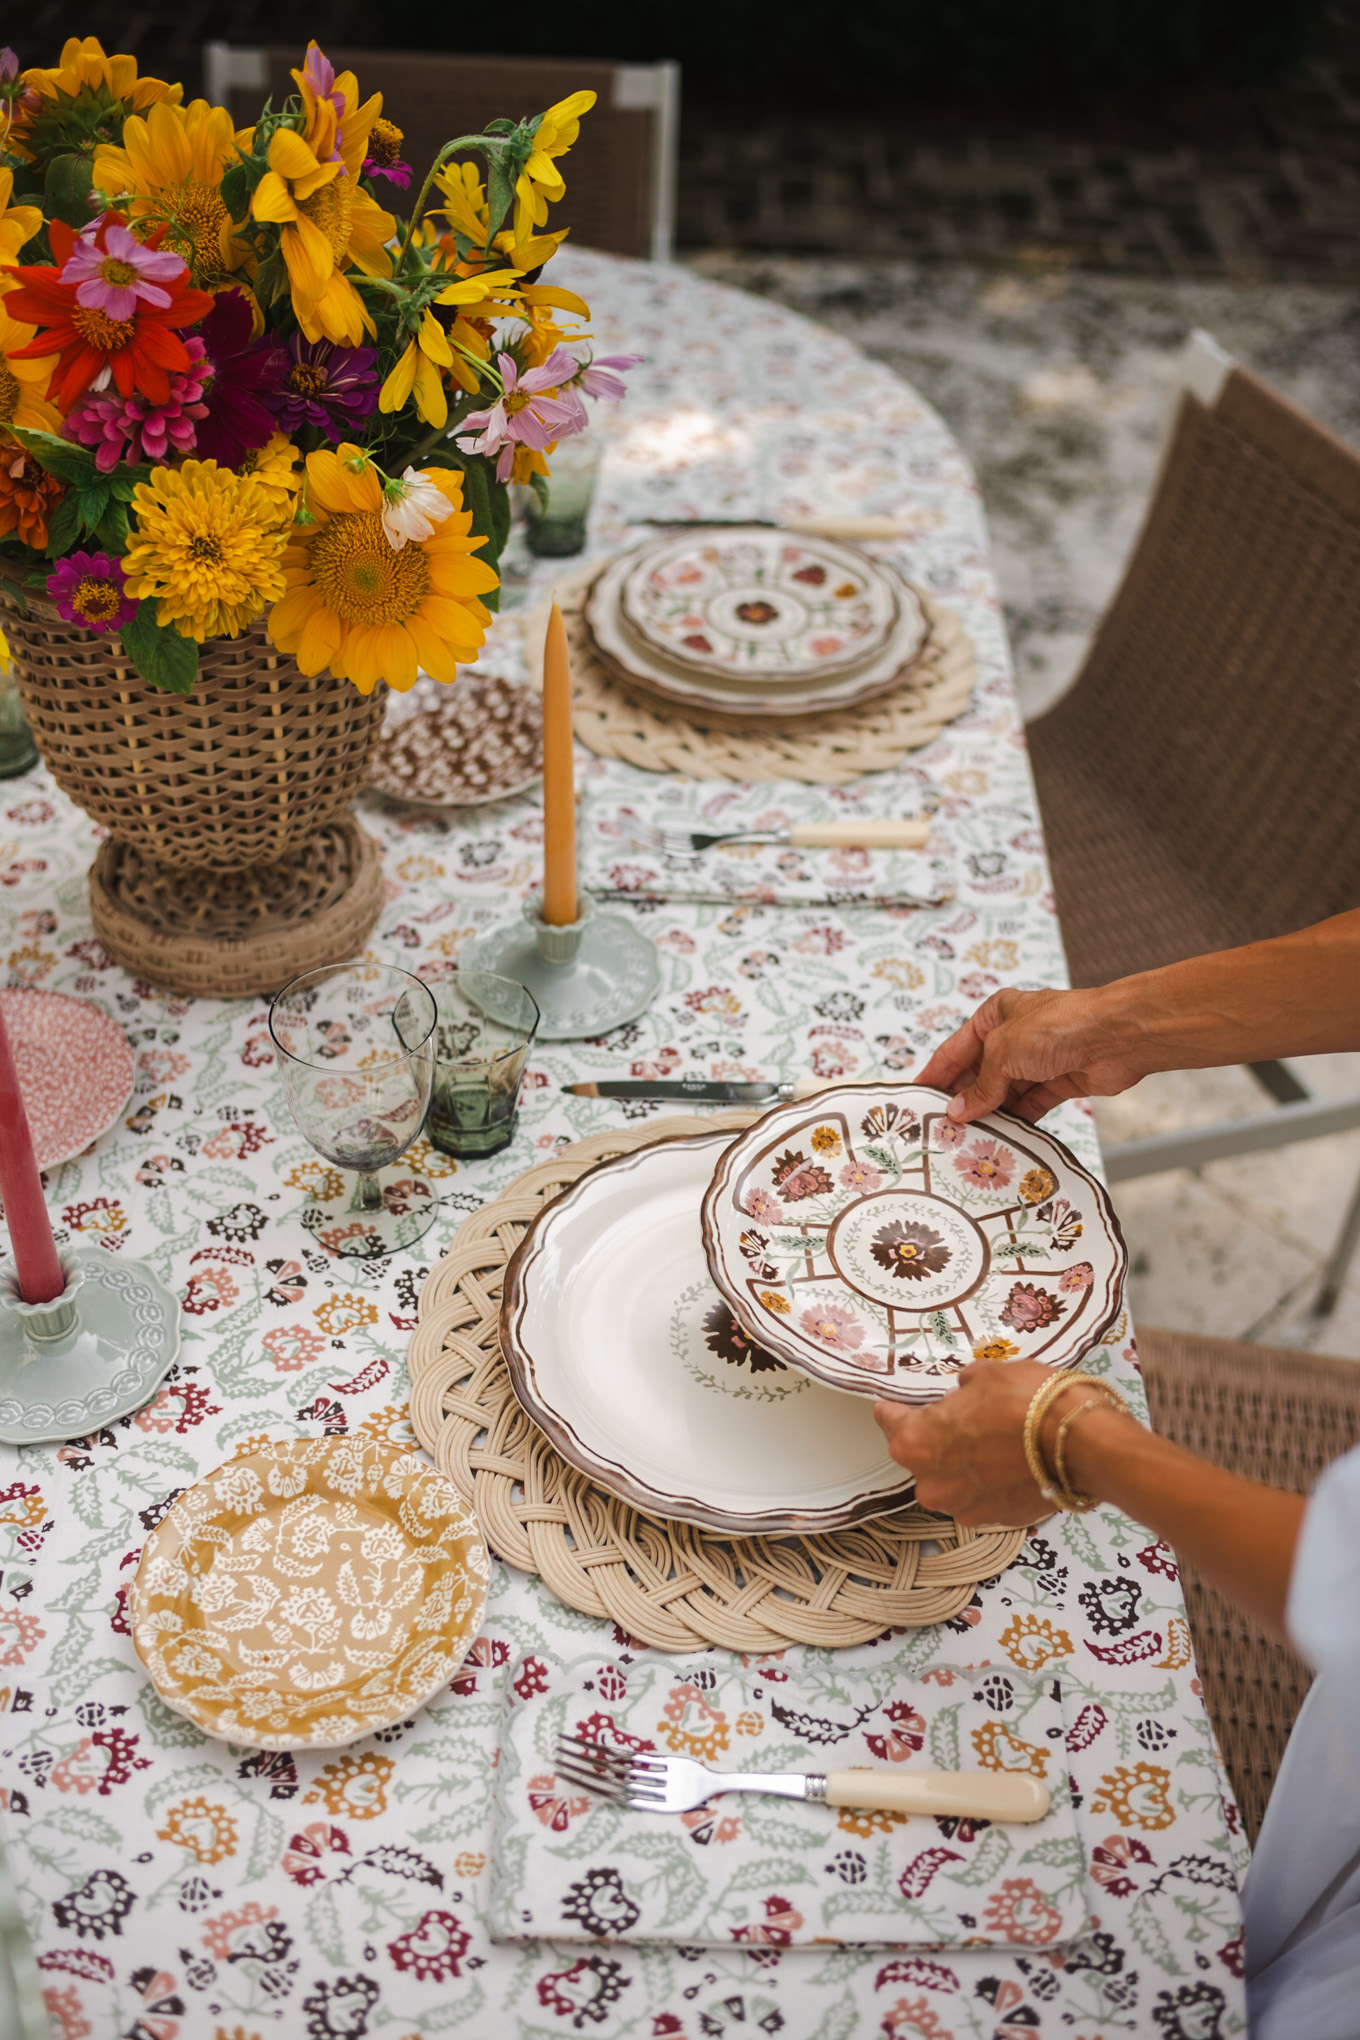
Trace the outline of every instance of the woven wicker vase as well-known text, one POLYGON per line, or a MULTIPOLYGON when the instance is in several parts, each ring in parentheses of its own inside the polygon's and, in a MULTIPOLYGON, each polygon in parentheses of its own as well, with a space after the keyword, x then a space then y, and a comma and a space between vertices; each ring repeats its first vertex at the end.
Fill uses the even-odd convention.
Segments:
POLYGON ((361 951, 383 903, 378 850, 351 813, 381 721, 383 689, 368 698, 327 673, 310 679, 269 644, 262 621, 239 638, 204 645, 198 679, 187 698, 148 688, 123 656, 120 642, 65 623, 49 599, 26 593, 27 614, 0 580, 0 620, 10 645, 29 728, 54 779, 75 803, 109 830, 89 874, 94 928, 113 957, 140 977, 177 993, 242 996, 275 991, 295 974, 361 951))

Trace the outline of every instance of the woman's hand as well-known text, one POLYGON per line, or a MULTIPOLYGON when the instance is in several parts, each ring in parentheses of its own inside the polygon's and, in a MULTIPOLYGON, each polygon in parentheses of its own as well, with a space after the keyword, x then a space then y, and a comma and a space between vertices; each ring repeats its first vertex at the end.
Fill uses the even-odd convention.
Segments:
MULTIPOLYGON (((1052 1513, 1029 1473, 1023 1446, 1024 1423, 1035 1391, 1052 1379, 1052 1370, 1036 1361, 974 1363, 960 1371, 957 1389, 923 1408, 890 1401, 877 1401, 873 1412, 888 1441, 893 1459, 916 1475, 917 1499, 925 1507, 948 1515, 966 1526, 1024 1526, 1052 1513)), ((1055 1399, 1061 1411, 1050 1405, 1043 1428, 1045 1444, 1051 1452, 1052 1436, 1066 1406, 1090 1392, 1079 1390, 1055 1399)))
POLYGON ((1059 1103, 1070 1098, 1112 1095, 1128 1088, 1165 1061, 1155 1054, 1140 1025, 1130 1015, 1117 985, 1098 990, 1060 991, 1002 990, 992 995, 934 1054, 914 1081, 951 1093, 950 1116, 963 1123, 1002 1107, 1033 1123, 1059 1103))

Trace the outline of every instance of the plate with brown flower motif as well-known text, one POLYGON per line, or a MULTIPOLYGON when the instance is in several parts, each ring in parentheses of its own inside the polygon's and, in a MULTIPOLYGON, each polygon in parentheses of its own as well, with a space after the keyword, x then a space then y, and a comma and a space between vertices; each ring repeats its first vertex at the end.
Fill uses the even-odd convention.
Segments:
POLYGON ((490 1564, 475 1516, 450 1482, 414 1452, 374 1441, 335 1437, 283 1442, 244 1452, 177 1497, 146 1543, 133 1581, 129 1610, 134 1644, 162 1700, 210 1734, 243 1744, 277 1750, 341 1745, 405 1719, 452 1678, 481 1624, 490 1564))
POLYGON ((962 1127, 948 1118, 946 1096, 920 1085, 839 1087, 771 1111, 724 1150, 703 1202, 703 1234, 709 1271, 745 1335, 793 1367, 856 1395, 912 1401, 935 1400, 969 1361, 1035 1359, 1054 1367, 1071 1367, 1100 1341, 1120 1314, 1128 1254, 1106 1190, 1055 1137, 1003 1112, 962 1127))
POLYGON ((731 1132, 715 1132, 664 1140, 598 1164, 539 1213, 508 1264, 499 1335, 517 1399, 566 1460, 600 1486, 648 1513, 738 1535, 794 1534, 833 1529, 891 1510, 910 1498, 914 1482, 891 1458, 867 1404, 827 1389, 750 1341, 711 1282, 700 1236, 699 1205, 731 1132))

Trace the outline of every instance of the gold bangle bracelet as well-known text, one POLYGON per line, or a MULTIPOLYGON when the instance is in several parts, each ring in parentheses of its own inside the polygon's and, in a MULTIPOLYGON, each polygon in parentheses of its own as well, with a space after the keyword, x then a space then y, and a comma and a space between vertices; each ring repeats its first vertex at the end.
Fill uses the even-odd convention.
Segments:
POLYGON ((1067 1431, 1076 1418, 1102 1401, 1128 1417, 1133 1415, 1123 1397, 1107 1383, 1089 1374, 1057 1374, 1037 1390, 1027 1410, 1022 1442, 1030 1474, 1044 1499, 1063 1511, 1083 1514, 1098 1505, 1099 1497, 1084 1495, 1071 1487, 1066 1476, 1065 1449, 1067 1431), (1062 1419, 1055 1442, 1055 1474, 1050 1472, 1044 1461, 1040 1438, 1041 1425, 1050 1405, 1067 1387, 1085 1387, 1097 1392, 1062 1419))

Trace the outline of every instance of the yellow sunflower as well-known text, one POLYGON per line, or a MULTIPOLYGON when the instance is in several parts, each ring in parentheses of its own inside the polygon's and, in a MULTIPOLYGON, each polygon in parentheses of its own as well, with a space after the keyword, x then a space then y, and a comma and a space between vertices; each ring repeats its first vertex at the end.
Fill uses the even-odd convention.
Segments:
POLYGON ((402 692, 411 687, 421 668, 437 681, 455 681, 459 664, 474 660, 491 616, 478 597, 498 585, 494 570, 472 556, 487 540, 471 535, 471 514, 462 508, 462 473, 435 468, 420 477, 440 491, 454 507, 427 538, 394 548, 383 528, 384 493, 381 478, 354 444, 310 453, 306 463, 307 506, 313 521, 295 526, 283 561, 288 591, 269 613, 271 640, 309 675, 327 668, 368 695, 380 679, 402 692))
POLYGON ((157 598, 157 620, 202 643, 207 637, 236 636, 285 592, 281 558, 286 537, 275 498, 258 480, 219 468, 217 462, 188 460, 178 470, 160 466, 132 494, 137 530, 123 560, 126 589, 133 599, 157 598))
POLYGON ((238 156, 230 113, 199 98, 186 107, 162 101, 152 106, 146 116, 133 115, 125 122, 122 146, 104 145, 96 150, 93 166, 94 186, 111 195, 131 194, 130 219, 138 225, 166 227, 165 244, 183 256, 199 288, 216 289, 247 261, 249 249, 232 234, 232 224, 220 192, 221 177, 238 156))
POLYGON ((6 310, 4 296, 0 293, 0 429, 13 426, 56 433, 60 431, 60 413, 46 398, 46 391, 58 361, 55 355, 31 359, 15 359, 16 351, 26 346, 36 335, 37 326, 13 319, 6 310))
POLYGON ((65 140, 64 119, 77 100, 81 102, 76 132, 89 133, 88 116, 93 107, 122 105, 130 112, 140 112, 162 99, 177 104, 182 97, 182 86, 151 77, 138 77, 136 58, 126 55, 107 56, 97 38, 68 38, 57 67, 33 67, 22 73, 23 83, 37 98, 37 104, 15 103, 14 120, 5 144, 9 153, 29 162, 65 140))
POLYGON ((320 99, 304 71, 294 70, 306 122, 304 132, 282 127, 274 132, 268 152, 269 169, 255 190, 250 209, 257 220, 282 226, 281 245, 289 276, 293 309, 306 338, 356 345, 374 326, 344 269, 353 266, 370 275, 390 276, 392 262, 385 245, 396 232, 396 220, 361 189, 359 179, 372 126, 382 111, 380 93, 359 105, 357 81, 351 71, 335 76, 333 93, 320 99), (346 111, 338 115, 332 99, 339 97, 346 111))
POLYGON ((566 153, 579 137, 579 118, 595 104, 596 94, 591 91, 578 91, 545 111, 535 136, 534 148, 517 180, 514 234, 517 242, 529 240, 530 230, 546 224, 549 203, 562 199, 566 185, 554 159, 566 153))
POLYGON ((13 171, 0 169, 0 268, 13 266, 19 262, 24 245, 43 225, 42 207, 34 205, 12 205, 13 171))

